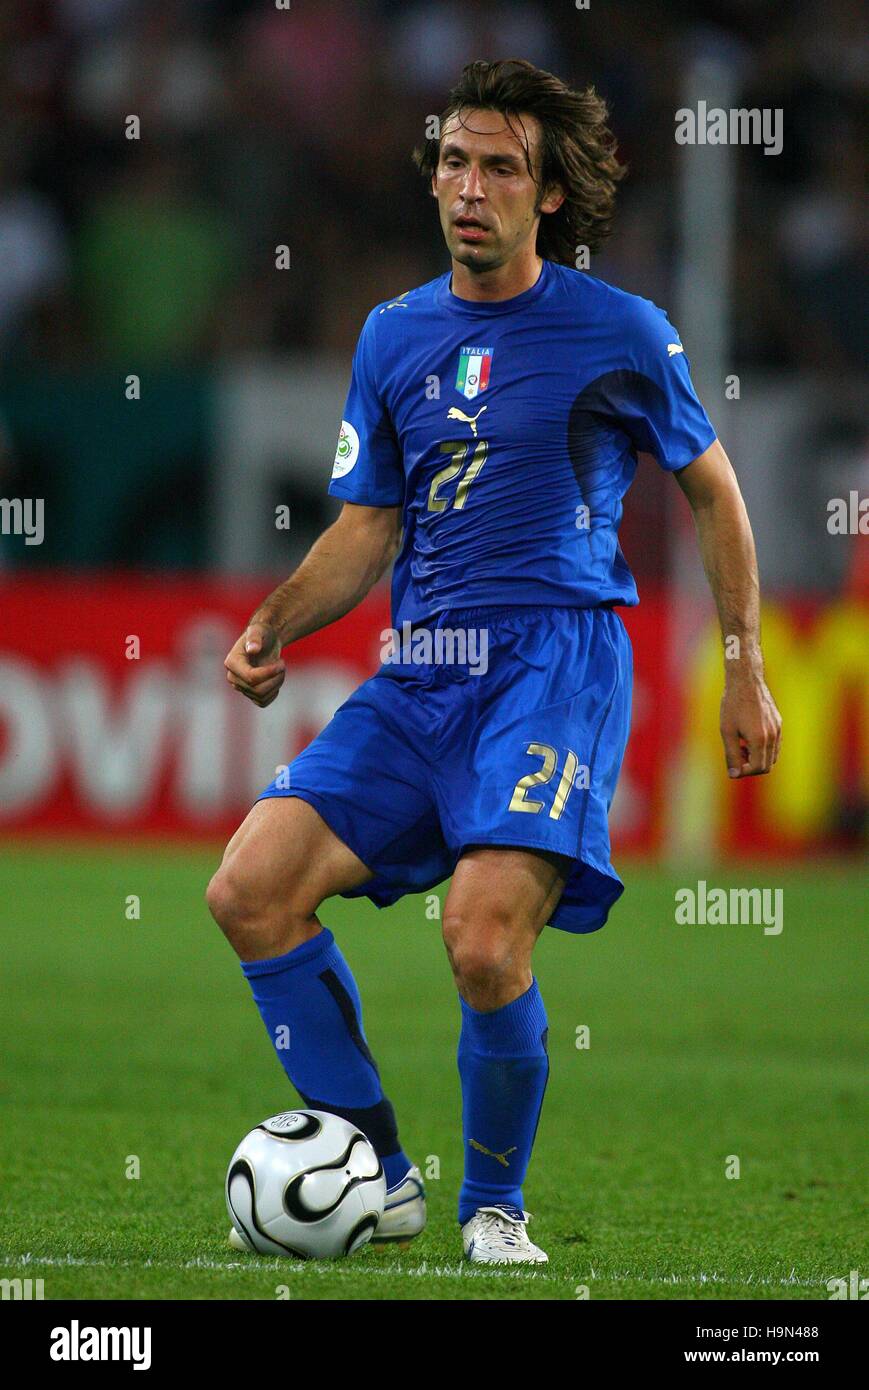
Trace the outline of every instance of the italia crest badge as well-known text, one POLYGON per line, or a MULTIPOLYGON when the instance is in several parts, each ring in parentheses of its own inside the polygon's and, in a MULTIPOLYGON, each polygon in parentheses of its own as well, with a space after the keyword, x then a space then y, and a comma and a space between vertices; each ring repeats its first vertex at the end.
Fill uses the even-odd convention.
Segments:
POLYGON ((472 400, 489 386, 493 349, 489 347, 471 347, 461 348, 458 371, 455 385, 455 389, 467 399, 472 400))

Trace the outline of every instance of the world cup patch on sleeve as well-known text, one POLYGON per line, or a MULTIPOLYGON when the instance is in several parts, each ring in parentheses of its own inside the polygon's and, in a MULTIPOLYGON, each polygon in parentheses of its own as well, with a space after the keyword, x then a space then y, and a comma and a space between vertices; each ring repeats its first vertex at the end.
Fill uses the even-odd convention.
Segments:
POLYGON ((341 478, 350 472, 358 460, 360 446, 358 432, 348 421, 342 421, 332 474, 333 479, 341 478))

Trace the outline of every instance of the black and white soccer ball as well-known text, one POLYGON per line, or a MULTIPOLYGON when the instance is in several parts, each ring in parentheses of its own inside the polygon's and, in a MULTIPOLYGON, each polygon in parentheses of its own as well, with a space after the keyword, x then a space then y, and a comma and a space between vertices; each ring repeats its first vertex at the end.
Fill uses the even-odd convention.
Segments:
POLYGON ((230 1162, 226 1179, 226 1200, 231 1221, 243 1247, 262 1254, 327 1259, 349 1255, 368 1242, 383 1212, 386 1184, 381 1163, 367 1137, 355 1125, 336 1115, 314 1110, 296 1110, 273 1115, 248 1133, 238 1146, 230 1162))

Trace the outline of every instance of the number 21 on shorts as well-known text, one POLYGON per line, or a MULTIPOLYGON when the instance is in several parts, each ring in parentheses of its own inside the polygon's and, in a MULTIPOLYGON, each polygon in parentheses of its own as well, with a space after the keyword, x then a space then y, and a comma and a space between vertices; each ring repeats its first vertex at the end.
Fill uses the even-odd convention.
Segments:
MULTIPOLYGON (((558 770, 558 753, 556 749, 543 743, 532 742, 527 745, 526 754, 543 760, 542 767, 520 778, 515 784, 509 806, 510 811, 536 814, 545 809, 546 803, 529 795, 532 789, 550 783, 558 770)), ((589 770, 587 766, 580 764, 576 754, 568 749, 549 815, 554 820, 560 819, 565 809, 570 792, 575 785, 583 789, 589 788, 589 770)))

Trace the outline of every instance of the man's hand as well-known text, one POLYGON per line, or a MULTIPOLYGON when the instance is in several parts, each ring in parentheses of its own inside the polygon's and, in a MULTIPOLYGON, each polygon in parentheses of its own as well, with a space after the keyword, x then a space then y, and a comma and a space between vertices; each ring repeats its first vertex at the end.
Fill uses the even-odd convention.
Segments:
POLYGON ((233 646, 224 663, 229 683, 260 707, 265 708, 275 699, 285 679, 286 667, 280 656, 281 649, 278 634, 269 626, 259 623, 252 623, 233 646))
POLYGON ((781 738, 781 716, 761 674, 740 671, 727 677, 721 704, 720 725, 729 777, 734 778, 762 775, 770 772, 778 757, 781 738))

